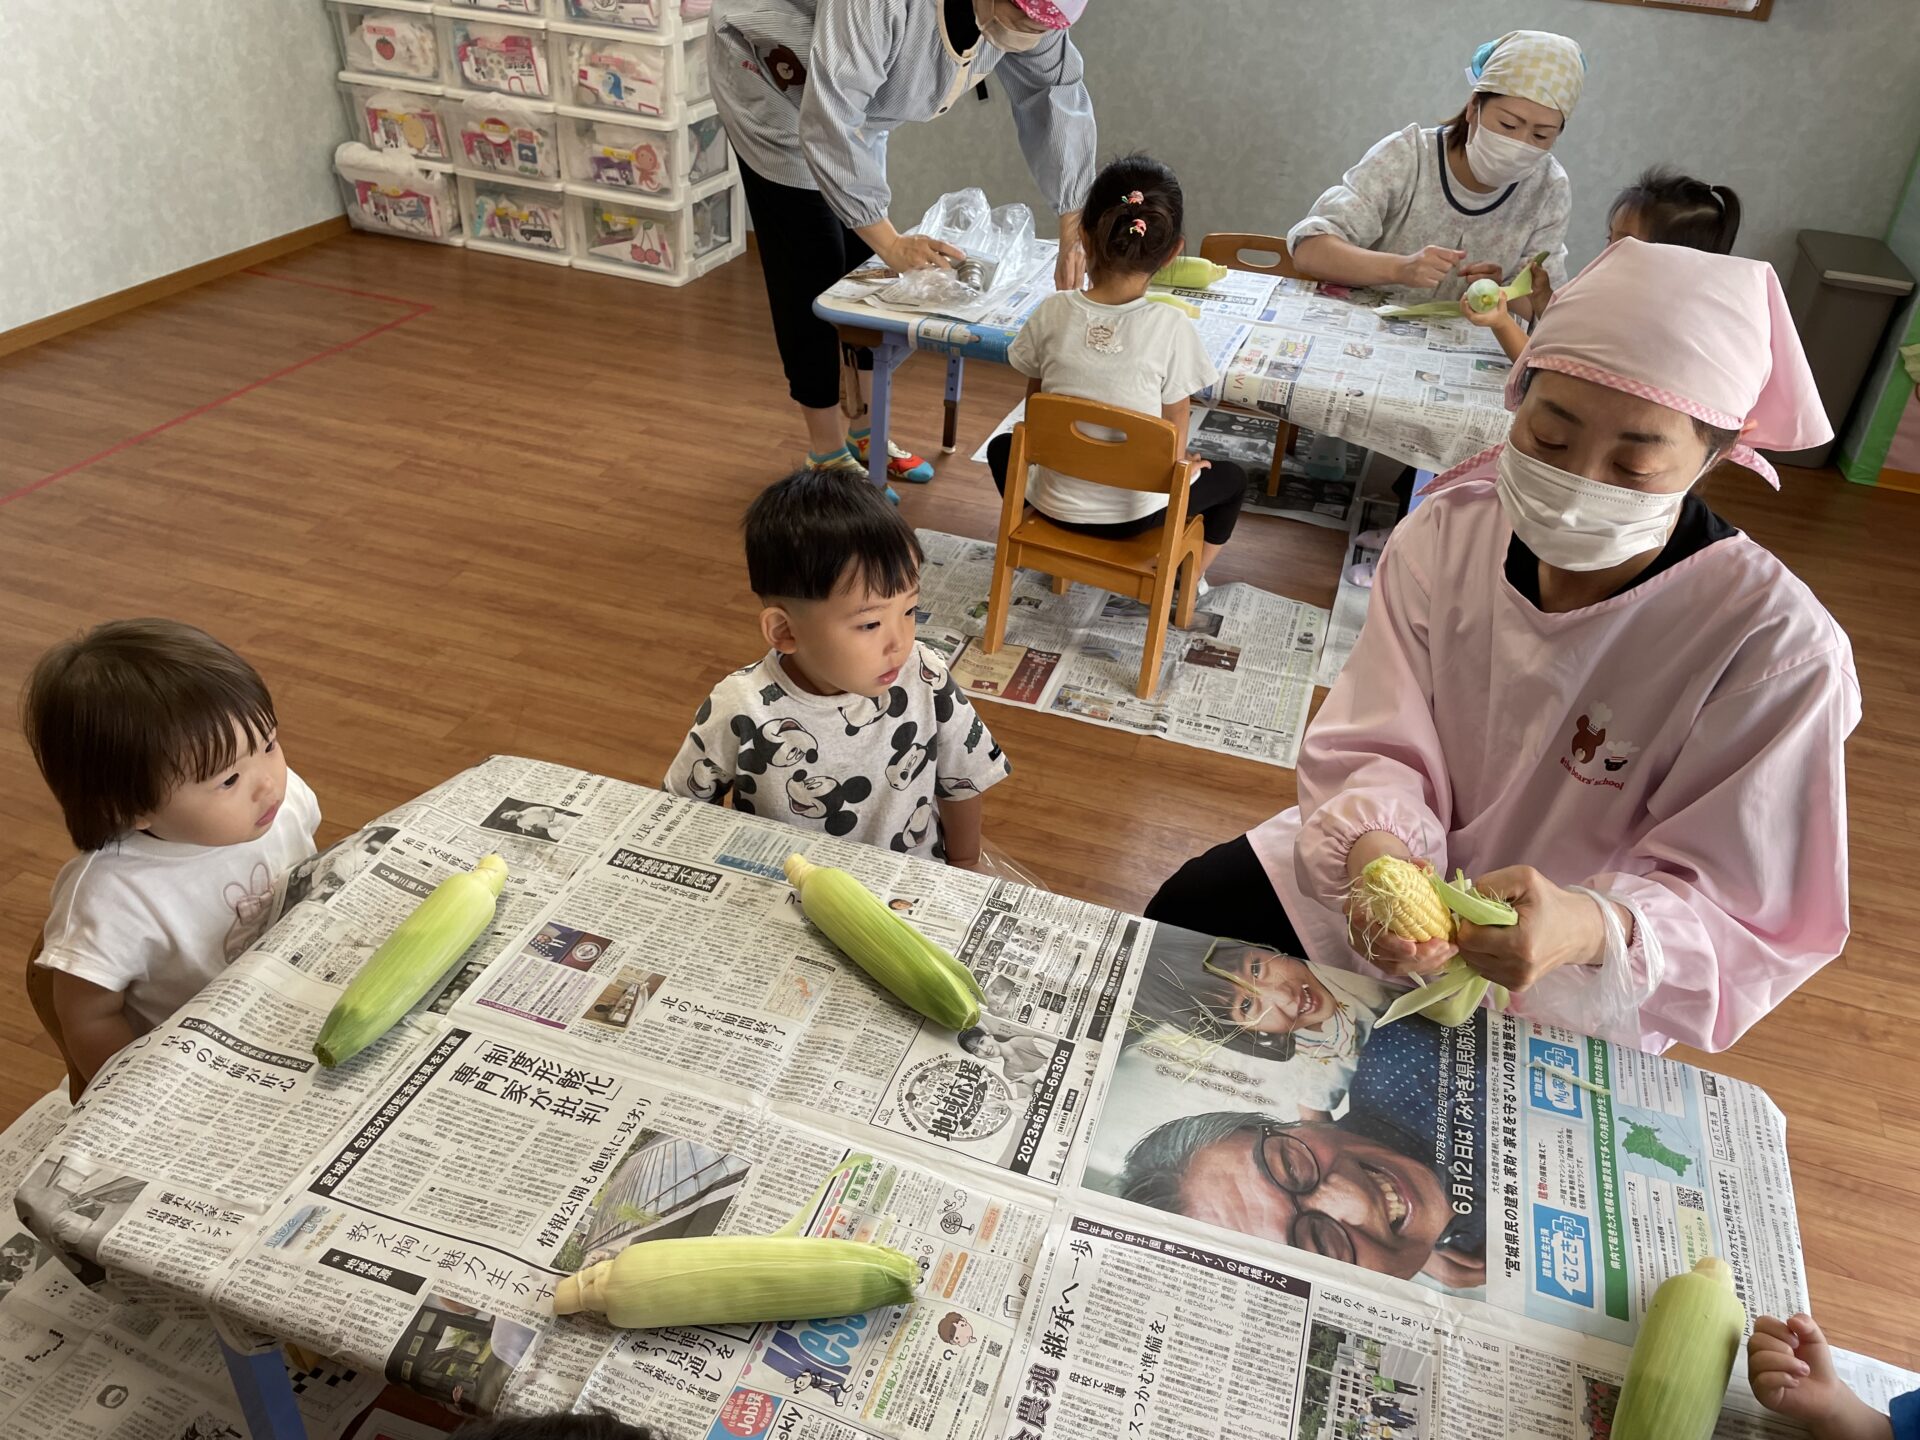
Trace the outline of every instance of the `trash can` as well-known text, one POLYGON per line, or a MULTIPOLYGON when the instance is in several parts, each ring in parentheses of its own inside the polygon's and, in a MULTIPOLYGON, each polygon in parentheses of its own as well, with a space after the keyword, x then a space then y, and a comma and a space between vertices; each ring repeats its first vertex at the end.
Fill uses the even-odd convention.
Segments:
MULTIPOLYGON (((1798 256, 1787 291, 1788 305, 1813 372, 1824 408, 1836 435, 1842 430, 1894 312, 1915 287, 1914 277, 1885 243, 1868 237, 1823 231, 1799 231, 1798 256)), ((1835 441, 1802 451, 1775 455, 1774 460, 1790 465, 1814 468, 1826 465, 1835 441)))

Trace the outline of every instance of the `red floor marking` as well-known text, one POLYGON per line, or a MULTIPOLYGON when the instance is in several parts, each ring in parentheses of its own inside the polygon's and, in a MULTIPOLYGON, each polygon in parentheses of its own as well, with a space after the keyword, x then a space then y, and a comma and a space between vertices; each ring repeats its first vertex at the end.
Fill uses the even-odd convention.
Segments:
POLYGON ((95 454, 42 477, 0 497, 0 507, 12 503, 114 455, 131 448, 314 363, 343 352, 429 313, 433 307, 424 303, 251 269, 239 272, 257 278, 279 281, 407 306, 409 313, 313 354, 119 442, 95 454))

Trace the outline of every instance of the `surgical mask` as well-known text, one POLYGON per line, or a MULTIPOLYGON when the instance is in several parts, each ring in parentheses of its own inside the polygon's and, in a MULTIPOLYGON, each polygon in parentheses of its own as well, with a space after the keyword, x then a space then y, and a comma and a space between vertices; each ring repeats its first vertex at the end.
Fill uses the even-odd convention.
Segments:
POLYGON ((1665 545, 1687 493, 1651 494, 1596 481, 1561 470, 1524 453, 1509 440, 1497 462, 1497 494, 1514 532, 1536 557, 1557 569, 1580 572, 1603 570, 1665 545))
POLYGON ((1037 48, 1047 38, 1047 32, 1027 30, 1010 26, 996 18, 994 0, 976 0, 975 13, 984 39, 1002 51, 1016 54, 1029 52, 1037 48))
POLYGON ((1548 151, 1509 136, 1492 131, 1482 120, 1466 140, 1466 158, 1475 177, 1492 186, 1501 187, 1515 183, 1529 175, 1547 159, 1548 151))

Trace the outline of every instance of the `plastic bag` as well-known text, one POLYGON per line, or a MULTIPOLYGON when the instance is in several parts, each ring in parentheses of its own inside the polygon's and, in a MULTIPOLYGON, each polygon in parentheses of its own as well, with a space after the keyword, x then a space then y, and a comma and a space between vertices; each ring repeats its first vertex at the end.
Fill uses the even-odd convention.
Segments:
POLYGON ((975 868, 975 872, 996 879, 1018 883, 1036 891, 1047 893, 1047 887, 1035 876, 1002 851, 982 840, 979 862, 975 868))
POLYGON ((962 250, 968 259, 957 271, 935 266, 930 273, 954 283, 951 295, 929 293, 927 300, 949 299, 958 304, 995 291, 1002 276, 1010 278, 1024 274, 1036 258, 1036 242, 1032 212, 1022 203, 991 208, 983 191, 975 187, 942 195, 924 215, 913 232, 940 240, 962 250))

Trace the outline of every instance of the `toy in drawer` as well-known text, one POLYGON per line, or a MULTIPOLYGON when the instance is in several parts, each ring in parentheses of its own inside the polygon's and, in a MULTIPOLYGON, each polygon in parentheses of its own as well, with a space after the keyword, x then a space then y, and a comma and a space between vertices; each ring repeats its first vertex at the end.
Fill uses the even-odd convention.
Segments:
POLYGON ((536 180, 556 180, 561 177, 555 114, 509 98, 474 97, 464 100, 456 112, 458 121, 459 163, 466 169, 536 180))
POLYGON ((445 163, 453 161, 454 154, 442 108, 444 103, 437 95, 351 84, 344 87, 358 137, 374 149, 399 152, 423 161, 445 163))
POLYGON ((469 88, 488 92, 544 100, 552 93, 543 36, 537 31, 461 19, 453 21, 451 27, 453 53, 461 82, 469 88))

